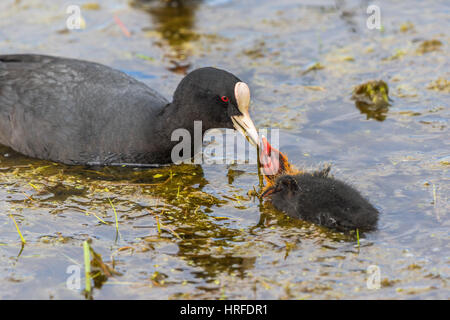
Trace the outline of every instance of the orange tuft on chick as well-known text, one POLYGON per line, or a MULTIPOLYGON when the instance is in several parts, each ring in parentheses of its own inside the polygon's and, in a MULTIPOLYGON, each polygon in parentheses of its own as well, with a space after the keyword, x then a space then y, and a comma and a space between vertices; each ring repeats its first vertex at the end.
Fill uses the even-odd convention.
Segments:
POLYGON ((302 172, 293 167, 288 161, 288 157, 284 154, 275 148, 274 149, 263 135, 262 137, 262 142, 260 145, 260 161, 263 174, 267 184, 263 191, 270 187, 274 185, 275 181, 280 175, 290 174, 294 175, 302 172))

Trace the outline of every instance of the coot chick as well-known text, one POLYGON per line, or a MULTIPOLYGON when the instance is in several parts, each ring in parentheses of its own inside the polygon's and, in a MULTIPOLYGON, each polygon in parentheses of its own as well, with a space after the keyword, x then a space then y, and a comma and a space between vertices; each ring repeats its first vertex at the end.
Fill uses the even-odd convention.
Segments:
POLYGON ((375 230, 378 219, 379 213, 356 189, 345 183, 329 176, 330 167, 313 173, 297 171, 287 162, 287 157, 274 148, 273 149, 264 137, 261 147, 261 162, 266 164, 263 169, 268 185, 261 196, 269 197, 274 207, 292 217, 297 218, 340 231, 345 231, 358 229, 362 231, 375 230))
MULTIPOLYGON (((180 140, 172 141, 172 134, 175 129, 184 128, 190 133, 191 140, 194 140, 194 120, 202 121, 201 134, 212 128, 236 128, 248 137, 250 141, 256 144, 258 140, 257 132, 249 115, 250 93, 248 86, 234 75, 226 71, 210 67, 194 70, 182 79, 174 93, 171 103, 153 89, 121 72, 100 64, 80 60, 40 55, 25 54, 21 55, 0 55, 0 143, 28 156, 70 164, 104 165, 123 164, 158 164, 171 163, 171 150, 180 140)), ((182 155, 187 159, 192 155, 182 155)))

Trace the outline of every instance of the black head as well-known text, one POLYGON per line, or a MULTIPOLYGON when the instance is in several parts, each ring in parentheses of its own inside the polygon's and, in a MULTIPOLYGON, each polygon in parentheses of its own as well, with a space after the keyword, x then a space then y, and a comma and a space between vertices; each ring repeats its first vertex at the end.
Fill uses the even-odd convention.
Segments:
POLYGON ((226 71, 210 67, 205 67, 193 71, 183 78, 176 90, 173 97, 173 103, 183 108, 188 108, 189 117, 202 121, 202 126, 204 130, 215 128, 235 128, 248 137, 250 142, 254 144, 258 144, 258 135, 255 127, 249 115, 248 110, 250 102, 250 91, 248 86, 238 78, 232 74, 226 71))
POLYGON ((266 189, 262 195, 264 197, 271 196, 273 201, 274 197, 281 198, 288 200, 294 197, 297 192, 300 191, 300 187, 297 181, 294 176, 290 175, 283 175, 278 177, 273 185, 266 189))

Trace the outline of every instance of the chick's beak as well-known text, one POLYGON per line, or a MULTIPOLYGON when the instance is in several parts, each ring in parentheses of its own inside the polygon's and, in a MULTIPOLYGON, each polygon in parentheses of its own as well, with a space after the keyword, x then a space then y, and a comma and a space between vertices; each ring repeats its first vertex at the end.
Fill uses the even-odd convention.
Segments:
POLYGON ((255 126, 249 115, 248 110, 250 103, 250 91, 248 86, 243 82, 238 82, 235 86, 235 98, 237 102, 238 108, 241 113, 241 115, 232 116, 231 118, 235 129, 242 133, 249 141, 249 142, 255 146, 259 146, 259 137, 255 126))

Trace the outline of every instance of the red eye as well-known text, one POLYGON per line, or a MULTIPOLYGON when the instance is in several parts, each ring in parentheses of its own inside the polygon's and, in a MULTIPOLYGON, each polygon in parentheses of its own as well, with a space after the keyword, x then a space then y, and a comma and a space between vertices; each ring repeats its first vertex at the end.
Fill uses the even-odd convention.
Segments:
POLYGON ((221 99, 223 102, 228 102, 229 100, 230 99, 226 96, 222 96, 221 99))

